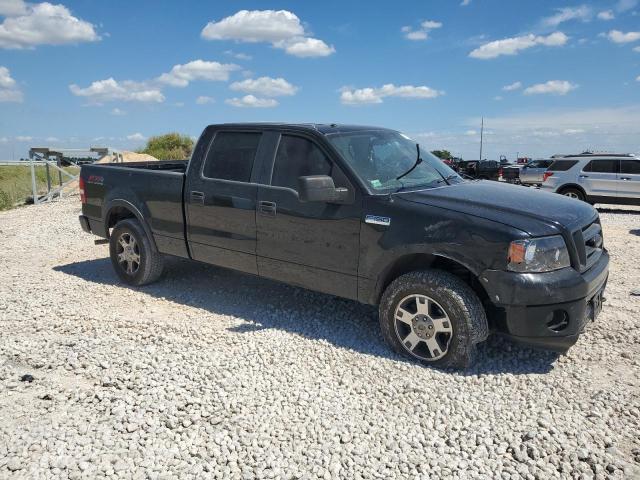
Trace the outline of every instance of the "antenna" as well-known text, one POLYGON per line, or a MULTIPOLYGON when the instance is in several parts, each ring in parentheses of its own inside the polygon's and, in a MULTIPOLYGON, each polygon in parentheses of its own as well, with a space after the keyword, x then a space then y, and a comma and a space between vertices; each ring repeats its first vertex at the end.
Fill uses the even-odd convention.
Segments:
POLYGON ((480 148, 480 156, 479 160, 482 161, 483 143, 483 134, 484 120, 482 116, 481 123, 481 129, 480 148))

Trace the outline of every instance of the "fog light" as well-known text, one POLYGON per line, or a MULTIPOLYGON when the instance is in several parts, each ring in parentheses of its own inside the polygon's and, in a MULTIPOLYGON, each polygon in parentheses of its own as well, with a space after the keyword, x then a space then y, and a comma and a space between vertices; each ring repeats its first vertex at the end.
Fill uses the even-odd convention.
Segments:
POLYGON ((552 315, 551 320, 546 324, 548 329, 556 333, 558 333, 564 330, 568 327, 569 323, 569 317, 566 311, 562 310, 555 310, 552 315))

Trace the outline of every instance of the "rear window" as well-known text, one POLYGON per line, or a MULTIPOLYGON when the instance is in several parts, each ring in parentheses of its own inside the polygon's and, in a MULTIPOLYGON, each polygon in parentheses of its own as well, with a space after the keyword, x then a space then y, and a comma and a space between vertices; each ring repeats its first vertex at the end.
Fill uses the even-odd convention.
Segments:
POLYGON ((603 173, 616 173, 619 161, 615 159, 592 160, 587 166, 582 170, 586 172, 603 173))
POLYGON ((621 160, 621 173, 630 174, 640 174, 640 160, 621 160))
POLYGON ((213 142, 208 151, 203 168, 203 176, 208 178, 239 181, 246 182, 250 181, 253 165, 261 135, 260 133, 235 132, 218 132, 215 136, 213 142))
POLYGON ((549 166, 548 170, 551 171, 566 171, 570 169, 578 163, 578 161, 576 160, 556 160, 549 166))

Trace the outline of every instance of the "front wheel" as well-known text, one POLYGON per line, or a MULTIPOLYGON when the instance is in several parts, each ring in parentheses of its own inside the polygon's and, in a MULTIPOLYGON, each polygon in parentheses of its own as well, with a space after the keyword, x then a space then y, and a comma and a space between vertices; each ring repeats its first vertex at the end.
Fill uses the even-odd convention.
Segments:
POLYGON ((488 325, 484 309, 478 297, 469 286, 457 277, 447 272, 436 270, 423 270, 409 273, 401 276, 392 282, 384 292, 379 308, 380 324, 383 335, 388 344, 397 352, 418 360, 426 364, 442 368, 463 368, 471 365, 475 352, 475 345, 488 337, 488 325))
POLYGON ((163 258, 161 254, 153 249, 149 239, 139 221, 135 219, 126 219, 117 223, 110 236, 110 254, 112 265, 119 278, 130 285, 139 286, 145 285, 153 282, 159 278, 163 270, 163 258))

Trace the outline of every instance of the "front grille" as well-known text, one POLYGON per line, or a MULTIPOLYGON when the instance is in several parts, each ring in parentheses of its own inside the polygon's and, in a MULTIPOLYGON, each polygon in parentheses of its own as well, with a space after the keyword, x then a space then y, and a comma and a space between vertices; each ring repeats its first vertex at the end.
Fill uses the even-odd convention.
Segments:
POLYGON ((596 263, 602 254, 603 242, 602 230, 599 219, 592 223, 573 233, 573 237, 576 247, 580 264, 580 271, 583 272, 587 270, 596 263))

